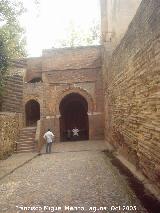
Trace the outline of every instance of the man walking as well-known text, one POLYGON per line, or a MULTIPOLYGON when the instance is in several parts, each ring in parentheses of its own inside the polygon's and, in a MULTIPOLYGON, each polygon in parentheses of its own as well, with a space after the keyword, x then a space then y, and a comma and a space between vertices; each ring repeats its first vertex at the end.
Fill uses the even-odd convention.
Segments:
POLYGON ((51 153, 51 147, 55 136, 54 135, 50 130, 49 128, 48 130, 44 135, 43 137, 46 141, 46 153, 51 153))
POLYGON ((74 140, 77 140, 79 136, 79 129, 76 127, 72 129, 73 137, 74 140))

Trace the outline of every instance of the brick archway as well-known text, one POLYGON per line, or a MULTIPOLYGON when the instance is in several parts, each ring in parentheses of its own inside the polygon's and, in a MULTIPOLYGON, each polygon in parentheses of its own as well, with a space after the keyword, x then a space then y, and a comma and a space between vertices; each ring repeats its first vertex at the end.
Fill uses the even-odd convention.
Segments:
POLYGON ((91 113, 92 114, 95 108, 95 104, 93 99, 89 93, 85 90, 81 88, 77 87, 78 88, 68 88, 60 92, 58 96, 57 97, 56 106, 55 113, 56 115, 60 115, 60 112, 59 107, 61 102, 64 97, 72 93, 76 93, 80 95, 85 98, 88 104, 88 113, 91 113))
POLYGON ((40 120, 40 105, 38 101, 33 99, 28 100, 25 104, 25 114, 26 126, 36 126, 38 120, 40 120))
POLYGON ((89 136, 89 130, 88 111, 88 104, 85 98, 81 95, 77 93, 71 93, 67 95, 62 99, 62 100, 59 107, 60 111, 60 116, 59 120, 60 124, 60 139, 61 141, 76 140, 88 140, 89 136), (78 134, 74 137, 72 130, 74 129, 76 129, 78 130, 78 134))

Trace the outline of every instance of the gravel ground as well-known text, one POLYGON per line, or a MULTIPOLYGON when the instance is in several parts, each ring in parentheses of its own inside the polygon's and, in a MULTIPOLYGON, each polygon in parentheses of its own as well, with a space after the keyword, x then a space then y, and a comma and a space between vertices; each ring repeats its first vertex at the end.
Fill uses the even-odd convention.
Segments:
POLYGON ((0 160, 0 179, 2 178, 14 170, 18 167, 19 167, 36 156, 38 154, 36 153, 20 153, 18 154, 14 154, 7 159, 5 160, 0 160))
MULTIPOLYGON (((119 174, 118 170, 114 167, 106 156, 101 150, 97 150, 95 145, 92 150, 92 144, 90 144, 90 151, 85 151, 81 150, 60 152, 49 154, 44 154, 34 159, 0 181, 0 212, 12 213, 21 212, 79 212, 77 213, 84 212, 88 213, 91 212, 138 212, 136 213, 146 212, 140 204, 133 191, 129 187, 124 177, 119 174), (28 210, 20 210, 23 208, 28 207, 28 210), (29 209, 35 207, 38 209, 29 209), (59 211, 55 209, 59 207, 59 211), (103 206, 103 210, 99 208, 103 206), (93 209, 95 206, 97 210, 93 209), (138 210, 132 210, 136 208, 138 210)), ((74 142, 72 146, 77 146, 74 142)))

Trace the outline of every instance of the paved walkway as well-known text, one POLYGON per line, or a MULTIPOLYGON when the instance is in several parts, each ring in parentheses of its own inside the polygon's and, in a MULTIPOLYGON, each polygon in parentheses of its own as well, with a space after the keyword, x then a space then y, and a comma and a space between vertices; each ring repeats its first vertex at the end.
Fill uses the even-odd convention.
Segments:
POLYGON ((17 154, 13 154, 12 156, 5 160, 0 160, 0 180, 6 176, 7 175, 11 173, 24 164, 31 160, 38 155, 36 154, 38 153, 21 153, 17 154))
POLYGON ((12 213, 21 212, 79 212, 77 213, 84 212, 88 213, 91 212, 136 212, 140 213, 145 211, 140 204, 133 191, 129 187, 123 176, 121 176, 116 168, 111 163, 109 158, 101 151, 105 149, 105 144, 100 141, 95 142, 77 142, 56 144, 54 148, 55 153, 38 156, 11 174, 7 176, 0 181, 0 212, 12 213), (28 210, 23 211, 24 208, 28 208, 28 210), (131 211, 131 209, 136 209, 138 210, 131 211), (126 208, 130 208, 130 210, 125 210, 126 208), (59 206, 59 210, 55 211, 59 206), (96 206, 97 211, 94 210, 96 206))
MULTIPOLYGON (((69 142, 57 143, 53 144, 52 148, 53 152, 57 153, 58 152, 64 152, 81 151, 85 151, 96 150, 94 151, 102 150, 102 151, 106 149, 106 144, 102 141, 98 140, 100 141, 79 141, 69 142)), ((44 145, 41 151, 42 154, 45 153, 45 145, 44 145)))

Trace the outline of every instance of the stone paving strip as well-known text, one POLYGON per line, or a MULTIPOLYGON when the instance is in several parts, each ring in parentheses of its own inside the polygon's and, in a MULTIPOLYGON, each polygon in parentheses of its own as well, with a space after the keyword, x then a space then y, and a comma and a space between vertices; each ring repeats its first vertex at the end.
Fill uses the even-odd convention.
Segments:
POLYGON ((4 178, 6 176, 13 172, 18 168, 22 166, 26 163, 28 162, 37 156, 37 153, 20 153, 18 154, 14 154, 7 159, 5 160, 0 160, 0 180, 4 178))
MULTIPOLYGON (((52 149, 53 152, 68 152, 77 151, 77 152, 81 151, 85 151, 100 150, 106 150, 106 148, 107 148, 105 143, 103 142, 105 141, 98 140, 96 141, 77 141, 58 143, 53 144, 52 149)), ((45 153, 45 143, 41 151, 42 154, 45 153)))
POLYGON ((132 190, 128 185, 125 179, 112 164, 110 160, 102 150, 104 149, 105 145, 97 142, 97 147, 94 143, 87 144, 89 151, 83 151, 85 143, 83 142, 77 142, 70 144, 70 149, 66 148, 67 143, 55 144, 55 153, 41 155, 35 158, 9 175, 4 178, 0 181, 0 213, 41 212, 79 212, 77 213, 86 212, 86 213, 93 212, 108 212, 106 213, 115 212, 127 212, 148 213, 141 205, 140 202, 132 190), (79 146, 82 150, 77 150, 79 146), (59 146, 62 149, 60 153, 59 146), (23 210, 27 208, 29 210, 23 210))

